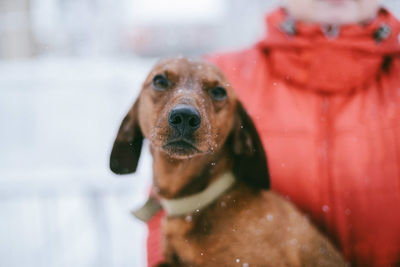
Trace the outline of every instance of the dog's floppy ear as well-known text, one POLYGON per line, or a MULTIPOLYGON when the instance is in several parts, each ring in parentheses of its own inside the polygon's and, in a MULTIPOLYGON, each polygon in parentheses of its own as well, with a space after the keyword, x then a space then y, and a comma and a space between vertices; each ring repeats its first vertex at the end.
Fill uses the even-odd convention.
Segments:
POLYGON ((139 100, 137 100, 126 116, 123 120, 118 132, 116 139, 114 143, 110 158, 110 168, 114 173, 119 174, 126 174, 131 173, 136 171, 137 166, 141 151, 143 140, 143 135, 139 125, 138 118, 138 104, 139 100))
POLYGON ((234 162, 233 171, 236 177, 252 187, 265 189, 269 189, 270 185, 270 179, 265 152, 261 141, 254 124, 242 105, 238 100, 235 117, 235 122, 231 137, 232 150, 234 155, 234 162))

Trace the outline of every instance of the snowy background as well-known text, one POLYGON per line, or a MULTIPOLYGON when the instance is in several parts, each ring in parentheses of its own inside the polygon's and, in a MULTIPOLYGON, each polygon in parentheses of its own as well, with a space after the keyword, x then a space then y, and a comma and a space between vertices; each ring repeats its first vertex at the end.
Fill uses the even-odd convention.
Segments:
MULTIPOLYGON (((144 149, 138 173, 119 178, 108 171, 108 159, 114 137, 121 120, 137 95, 143 80, 150 68, 159 57, 180 54, 194 56, 222 50, 235 49, 251 44, 263 34, 263 17, 265 12, 277 5, 278 1, 268 0, 118 0, 1 0, 0 5, 0 267, 76 267, 145 266, 145 226, 130 215, 130 211, 145 201, 151 178, 151 160, 148 151, 144 149)), ((386 0, 385 4, 390 6, 400 16, 400 3, 396 0, 386 0)))

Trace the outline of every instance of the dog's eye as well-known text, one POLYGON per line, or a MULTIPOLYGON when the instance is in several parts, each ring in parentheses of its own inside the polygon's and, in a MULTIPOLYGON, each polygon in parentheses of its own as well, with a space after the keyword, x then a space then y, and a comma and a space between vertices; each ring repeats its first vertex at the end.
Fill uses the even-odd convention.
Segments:
POLYGON ((227 95, 226 89, 218 86, 210 90, 210 94, 213 99, 218 101, 222 101, 222 100, 226 99, 227 95))
POLYGON ((153 78, 152 83, 154 88, 159 91, 162 91, 168 88, 170 84, 168 79, 165 76, 161 75, 157 75, 153 78))

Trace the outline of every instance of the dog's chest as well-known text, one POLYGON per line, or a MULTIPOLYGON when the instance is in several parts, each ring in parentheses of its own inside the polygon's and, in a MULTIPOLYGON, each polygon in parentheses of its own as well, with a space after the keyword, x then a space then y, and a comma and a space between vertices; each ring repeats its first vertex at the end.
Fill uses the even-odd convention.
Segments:
MULTIPOLYGON (((282 261, 282 252, 279 245, 285 238, 282 234, 278 235, 272 233, 279 228, 274 222, 275 217, 271 214, 265 214, 265 216, 255 217, 253 213, 259 213, 259 211, 247 210, 236 205, 231 209, 228 207, 220 207, 203 215, 195 215, 174 219, 168 219, 164 222, 163 229, 166 245, 166 254, 167 258, 178 266, 272 266, 276 267, 283 266, 297 266, 297 264, 288 264, 282 261), (268 229, 272 229, 270 233, 268 229)), ((287 245, 293 246, 292 255, 285 255, 288 261, 294 263, 299 261, 296 246, 293 242, 287 245)))

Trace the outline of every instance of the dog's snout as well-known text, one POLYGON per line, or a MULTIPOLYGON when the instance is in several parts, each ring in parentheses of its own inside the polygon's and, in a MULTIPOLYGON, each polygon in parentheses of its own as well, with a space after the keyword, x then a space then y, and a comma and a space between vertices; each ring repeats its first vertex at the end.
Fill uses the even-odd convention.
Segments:
POLYGON ((173 108, 170 112, 168 117, 169 125, 177 131, 182 135, 187 135, 191 134, 197 130, 200 126, 201 122, 201 117, 199 112, 194 106, 190 105, 183 104, 179 104, 173 108))

